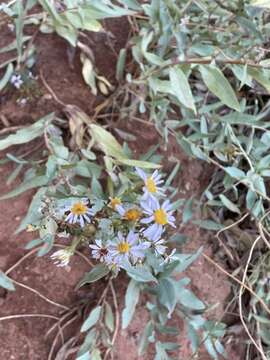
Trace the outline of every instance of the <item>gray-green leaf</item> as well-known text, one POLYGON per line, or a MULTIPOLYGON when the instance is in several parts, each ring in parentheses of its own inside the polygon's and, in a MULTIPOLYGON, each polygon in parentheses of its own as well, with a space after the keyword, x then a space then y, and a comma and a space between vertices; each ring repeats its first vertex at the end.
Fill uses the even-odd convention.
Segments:
POLYGON ((0 272, 0 286, 6 289, 11 291, 15 291, 15 288, 12 281, 1 271, 0 272))
POLYGON ((192 110, 196 113, 196 109, 193 96, 186 76, 180 67, 172 67, 169 74, 170 78, 171 87, 175 95, 181 104, 192 110))
POLYGON ((102 264, 99 264, 93 268, 89 273, 86 273, 82 280, 81 280, 77 286, 77 288, 78 288, 88 283, 91 283, 96 281, 102 278, 107 275, 110 271, 110 270, 106 265, 102 264))
POLYGON ((240 112, 240 106, 237 98, 233 89, 228 81, 219 68, 213 65, 201 65, 199 67, 203 80, 211 92, 221 100, 224 104, 233 109, 240 112))
POLYGON ((138 282, 137 282, 132 279, 129 283, 125 297, 125 307, 122 313, 122 327, 123 329, 127 328, 134 314, 136 306, 138 302, 140 293, 140 288, 138 282))
POLYGON ((1 140, 0 141, 0 150, 3 150, 10 146, 15 145, 26 143, 42 135, 44 131, 44 127, 45 123, 48 123, 52 121, 54 117, 54 116, 53 112, 45 117, 36 122, 32 125, 26 128, 19 130, 14 134, 12 134, 1 140))
POLYGON ((99 319, 101 312, 102 307, 101 306, 97 306, 97 307, 93 309, 90 313, 88 317, 84 322, 81 328, 81 332, 84 332, 88 330, 93 326, 96 324, 99 319))

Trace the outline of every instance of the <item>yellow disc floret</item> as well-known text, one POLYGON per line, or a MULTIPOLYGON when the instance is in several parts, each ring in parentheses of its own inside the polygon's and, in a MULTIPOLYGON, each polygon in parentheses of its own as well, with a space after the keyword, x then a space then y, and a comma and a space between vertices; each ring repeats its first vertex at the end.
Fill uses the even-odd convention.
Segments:
POLYGON ((153 193, 157 192, 157 188, 155 182, 152 178, 153 177, 148 177, 146 180, 145 184, 148 191, 152 193, 153 193))
POLYGON ((141 215, 141 214, 140 210, 136 209, 137 208, 134 208, 127 210, 124 215, 124 218, 129 221, 136 221, 140 219, 141 215))
POLYGON ((115 197, 116 198, 112 198, 111 197, 109 206, 114 210, 116 210, 116 206, 119 205, 121 205, 121 200, 119 198, 115 197))
POLYGON ((28 224, 26 230, 28 232, 32 232, 36 230, 34 226, 32 224, 28 224))
POLYGON ((130 248, 130 246, 128 242, 120 242, 119 244, 118 242, 117 248, 118 252, 122 254, 128 253, 130 248))
POLYGON ((86 214, 88 209, 86 205, 85 204, 81 202, 78 202, 76 203, 72 206, 70 210, 73 215, 82 215, 86 214))
POLYGON ((161 208, 160 208, 155 211, 154 212, 154 216, 155 222, 159 224, 160 225, 164 225, 168 223, 168 220, 166 212, 161 208))

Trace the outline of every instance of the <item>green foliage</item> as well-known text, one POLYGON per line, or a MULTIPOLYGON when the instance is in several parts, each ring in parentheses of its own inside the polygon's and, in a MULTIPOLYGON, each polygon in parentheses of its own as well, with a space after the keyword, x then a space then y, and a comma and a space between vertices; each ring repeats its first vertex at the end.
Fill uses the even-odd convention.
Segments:
MULTIPOLYGON (((125 98, 124 113, 133 121, 134 115, 151 121, 161 135, 166 145, 172 136, 188 155, 206 163, 212 173, 212 178, 199 203, 195 198, 174 200, 177 191, 171 184, 180 167, 178 162, 165 184, 172 200, 172 210, 183 207, 183 223, 191 222, 205 229, 225 234, 231 240, 234 236, 234 250, 248 250, 258 233, 263 241, 263 247, 258 250, 264 256, 262 261, 257 260, 248 280, 258 296, 268 305, 268 265, 269 210, 270 144, 269 115, 270 67, 267 45, 269 41, 269 1, 259 0, 250 1, 236 0, 225 2, 208 0, 198 1, 156 0, 141 3, 135 0, 103 1, 63 1, 58 9, 55 3, 47 0, 16 2, 4 10, 14 21, 16 29, 16 40, 0 50, 1 54, 16 49, 18 55, 0 67, 6 68, 0 81, 0 92, 7 86, 16 70, 25 65, 30 68, 35 60, 35 49, 28 36, 24 36, 24 28, 29 25, 37 25, 42 33, 55 32, 81 53, 82 76, 94 95, 100 92, 107 97, 114 88, 98 71, 93 52, 78 36, 83 31, 103 31, 101 19, 129 15, 134 34, 126 48, 120 51, 116 68, 116 78, 120 85, 115 94, 108 98, 108 103, 122 111, 116 100, 125 98), (193 219, 194 207, 202 208, 202 219, 193 219), (38 3, 42 8, 42 15, 33 13, 33 6, 38 3), (130 50, 133 61, 129 70, 127 61, 130 50), (250 229, 243 222, 248 216, 250 229)), ((40 136, 45 137, 48 159, 44 168, 32 161, 21 185, 1 198, 9 198, 32 188, 39 188, 18 231, 24 230, 29 223, 39 231, 39 238, 28 244, 28 249, 41 245, 37 255, 42 256, 51 250, 56 235, 63 229, 57 214, 51 215, 64 205, 65 200, 88 196, 92 209, 98 216, 99 233, 114 237, 112 229, 128 230, 115 215, 111 221, 106 217, 110 212, 108 204, 110 197, 123 197, 128 204, 137 199, 138 184, 134 179, 132 168, 154 169, 160 167, 155 148, 139 159, 132 159, 129 148, 121 145, 109 131, 95 123, 77 108, 69 106, 65 109, 69 116, 69 128, 75 148, 68 148, 61 137, 61 121, 51 114, 31 126, 0 140, 0 149, 5 149, 12 145, 26 143, 40 136)), ((151 300, 147 303, 150 319, 143 332, 138 353, 144 354, 149 343, 155 343, 156 359, 170 359, 170 353, 177 348, 177 344, 161 342, 158 333, 177 335, 177 330, 166 324, 174 312, 187 322, 189 338, 195 355, 202 342, 213 359, 225 352, 219 340, 225 332, 223 324, 208 321, 201 315, 207 308, 188 288, 189 278, 176 281, 174 275, 181 273, 202 253, 200 248, 195 254, 173 254, 164 258, 164 263, 159 262, 153 254, 147 253, 147 260, 135 266, 123 262, 122 268, 131 279, 125 297, 125 307, 122 313, 122 327, 126 328, 132 320, 140 294, 146 293, 151 300)), ((107 300, 102 299, 83 324, 82 331, 87 333, 77 356, 80 360, 101 358, 100 346, 112 349, 111 334, 116 326, 112 308, 107 300)), ((269 322, 264 310, 252 296, 249 319, 257 328, 265 349, 269 352, 269 322)), ((83 277, 78 287, 109 278, 109 285, 118 272, 101 262, 83 277)), ((65 228, 74 239, 66 253, 60 253, 62 262, 70 259, 79 243, 83 244, 92 236, 71 227, 65 228)), ((18 165, 9 178, 11 183, 29 162, 9 155, 9 159, 18 165)), ((2 273, 0 284, 11 291, 15 288, 8 278, 2 273)), ((183 237, 173 234, 171 241, 183 242, 183 237)), ((122 132, 122 136, 131 136, 122 132)))
POLYGON ((11 291, 15 291, 15 288, 12 281, 1 271, 0 272, 0 286, 6 289, 11 291))

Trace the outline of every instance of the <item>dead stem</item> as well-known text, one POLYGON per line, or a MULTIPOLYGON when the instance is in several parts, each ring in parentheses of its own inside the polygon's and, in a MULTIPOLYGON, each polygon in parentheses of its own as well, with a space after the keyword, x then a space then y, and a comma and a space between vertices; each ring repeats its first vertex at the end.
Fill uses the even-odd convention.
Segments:
POLYGON ((242 286, 252 294, 260 303, 269 315, 270 315, 270 310, 266 304, 262 299, 262 298, 257 295, 250 287, 245 284, 240 280, 238 278, 231 274, 223 268, 213 260, 207 255, 203 253, 202 256, 213 265, 218 269, 236 282, 242 286))
MULTIPOLYGON (((10 278, 15 284, 24 288, 34 293, 44 300, 52 305, 59 307, 64 310, 68 311, 70 308, 66 306, 56 302, 50 299, 35 289, 20 282, 10 277, 10 278)), ((17 268, 21 263, 38 251, 41 247, 39 247, 32 250, 20 259, 5 272, 5 275, 7 275, 17 268)), ((83 254, 77 250, 76 249, 75 254, 81 257, 92 267, 94 266, 92 262, 83 254)), ((65 246, 61 244, 54 244, 53 247, 65 248, 65 246)))
POLYGON ((0 114, 0 119, 3 124, 6 128, 9 128, 11 126, 9 121, 5 115, 4 114, 0 114))
POLYGON ((74 312, 77 310, 77 307, 74 307, 71 309, 59 319, 59 321, 55 324, 46 332, 45 337, 45 338, 49 338, 48 337, 50 334, 55 328, 60 326, 61 322, 62 322, 67 318, 74 312))
POLYGON ((50 298, 48 298, 35 289, 17 281, 11 278, 12 282, 21 287, 26 289, 31 292, 32 292, 37 295, 44 300, 50 304, 63 309, 64 310, 69 310, 69 307, 66 307, 66 306, 49 299, 50 298))
POLYGON ((267 360, 267 358, 264 353, 263 349, 258 345, 256 341, 253 337, 248 328, 246 324, 243 316, 242 303, 242 295, 244 291, 243 291, 245 286, 244 286, 246 281, 247 273, 253 253, 254 250, 256 245, 261 238, 261 236, 258 236, 254 242, 250 250, 249 256, 247 261, 246 264, 243 276, 238 298, 239 310, 240 319, 245 330, 248 336, 252 342, 253 344, 261 355, 263 360, 267 360))
POLYGON ((42 82, 45 87, 49 92, 52 96, 55 101, 62 106, 65 107, 68 105, 66 104, 60 100, 52 89, 48 84, 44 77, 43 73, 44 72, 40 71, 40 77, 42 81, 42 82))
POLYGON ((109 284, 113 298, 113 301, 115 309, 115 330, 112 338, 111 345, 112 345, 111 348, 108 348, 105 354, 104 359, 104 360, 108 360, 107 359, 110 353, 111 352, 117 337, 119 329, 120 323, 120 318, 118 305, 116 293, 113 284, 112 280, 111 278, 109 284))
POLYGON ((220 243, 223 247, 225 250, 227 254, 231 259, 232 260, 234 260, 233 256, 231 252, 223 242, 220 236, 223 232, 228 230, 232 228, 242 222, 249 214, 250 213, 247 213, 235 222, 234 223, 227 226, 221 229, 217 232, 216 236, 220 243))
POLYGON ((73 317, 61 327, 60 328, 56 335, 52 345, 50 351, 48 358, 48 360, 52 360, 53 355, 56 347, 59 335, 61 334, 63 340, 63 330, 68 326, 75 320, 76 320, 77 316, 76 314, 74 317, 73 317))
POLYGON ((26 125, 20 126, 14 126, 6 128, 0 130, 0 135, 3 135, 7 133, 15 131, 28 127, 30 124, 26 125))
POLYGON ((42 314, 18 314, 14 315, 10 315, 2 317, 0 317, 0 321, 8 320, 12 319, 27 318, 37 317, 48 318, 53 319, 58 321, 60 319, 57 317, 52 315, 42 314))

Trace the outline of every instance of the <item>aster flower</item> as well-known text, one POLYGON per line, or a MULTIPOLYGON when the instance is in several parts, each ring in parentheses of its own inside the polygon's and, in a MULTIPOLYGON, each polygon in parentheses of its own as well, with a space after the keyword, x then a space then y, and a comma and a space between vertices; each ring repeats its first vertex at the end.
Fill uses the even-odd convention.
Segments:
POLYGON ((68 249, 62 249, 55 252, 51 255, 51 258, 56 261, 54 263, 59 267, 64 267, 68 265, 71 257, 72 256, 72 252, 67 248, 68 249))
POLYGON ((107 262, 109 259, 108 253, 108 249, 102 244, 102 240, 98 239, 96 239, 95 242, 95 244, 90 244, 89 246, 91 250, 92 248, 92 257, 95 259, 100 261, 101 262, 107 262))
POLYGON ((82 228, 85 224, 85 222, 91 223, 89 222, 91 221, 89 216, 93 216, 93 212, 88 206, 88 199, 81 199, 78 201, 73 203, 72 205, 65 208, 65 211, 68 211, 69 213, 65 220, 66 221, 71 224, 79 223, 82 228))
POLYGON ((120 266, 125 261, 129 261, 131 257, 131 259, 135 262, 139 259, 144 258, 145 254, 145 250, 151 246, 149 242, 138 243, 138 235, 131 230, 125 238, 121 232, 118 233, 117 242, 110 242, 108 248, 109 254, 114 262, 120 266))
POLYGON ((154 249, 156 257, 157 256, 161 255, 162 257, 165 253, 167 248, 168 247, 163 244, 165 244, 165 240, 163 239, 159 239, 155 241, 151 243, 151 244, 154 249))
POLYGON ((169 200, 164 201, 164 203, 160 206, 158 199, 153 198, 146 201, 141 201, 141 207, 143 208, 144 212, 148 217, 141 219, 141 223, 148 224, 152 223, 144 232, 144 236, 151 240, 155 239, 161 236, 164 229, 164 226, 168 224, 174 227, 176 227, 174 223, 176 218, 172 215, 171 206, 169 200))
POLYGON ((162 265, 165 264, 169 263, 174 260, 178 260, 179 259, 175 256, 176 250, 175 248, 174 248, 169 255, 167 255, 165 259, 162 263, 162 265))
POLYGON ((144 181, 144 185, 143 189, 144 193, 142 199, 143 200, 145 201, 149 197, 160 195, 160 196, 164 195, 164 189, 158 185, 164 182, 161 179, 162 176, 158 173, 158 170, 155 170, 153 174, 150 176, 145 173, 142 169, 136 167, 136 171, 139 177, 144 181))
POLYGON ((142 214, 142 212, 136 207, 132 207, 128 209, 125 209, 124 206, 120 205, 116 205, 116 209, 119 214, 126 220, 134 222, 139 220, 142 214))
POLYGON ((110 201, 109 206, 114 210, 116 210, 116 206, 117 206, 121 205, 121 199, 116 197, 112 198, 110 196, 110 201))
POLYGON ((11 84, 18 89, 20 89, 20 88, 23 83, 23 81, 20 74, 16 74, 12 75, 12 76, 10 80, 11 84))

